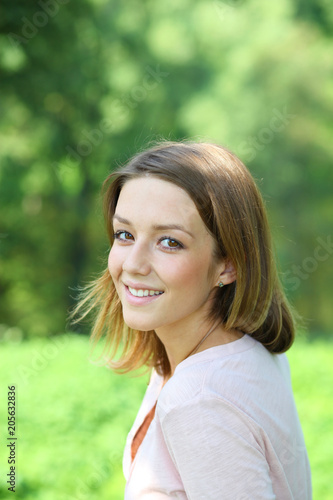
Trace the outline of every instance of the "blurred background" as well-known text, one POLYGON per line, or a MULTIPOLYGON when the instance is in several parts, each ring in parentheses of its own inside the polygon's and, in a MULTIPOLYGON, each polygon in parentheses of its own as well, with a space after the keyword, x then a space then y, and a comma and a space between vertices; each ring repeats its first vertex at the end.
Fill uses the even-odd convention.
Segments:
MULTIPOLYGON (((1 82, 0 127, 0 332, 1 348, 2 432, 6 435, 5 396, 8 384, 16 381, 21 402, 17 409, 22 428, 20 470, 16 483, 21 499, 100 498, 122 499, 121 451, 148 380, 123 378, 87 362, 89 325, 72 328, 67 322, 67 314, 75 299, 75 288, 97 275, 105 266, 109 248, 104 228, 100 196, 101 184, 112 169, 155 140, 199 139, 217 142, 236 152, 256 178, 268 208, 281 278, 288 297, 303 318, 302 335, 290 355, 296 396, 314 471, 314 491, 321 500, 333 498, 329 477, 333 458, 327 443, 333 427, 329 405, 332 400, 332 308, 331 277, 333 246, 332 224, 333 150, 333 4, 328 0, 282 0, 270 3, 264 0, 171 0, 167 3, 145 0, 41 0, 28 2, 3 0, 0 15, 0 60, 1 82), (92 463, 105 474, 81 487, 77 485, 94 470, 92 463)), ((1 452, 0 470, 6 472, 8 467, 3 444, 1 452)))

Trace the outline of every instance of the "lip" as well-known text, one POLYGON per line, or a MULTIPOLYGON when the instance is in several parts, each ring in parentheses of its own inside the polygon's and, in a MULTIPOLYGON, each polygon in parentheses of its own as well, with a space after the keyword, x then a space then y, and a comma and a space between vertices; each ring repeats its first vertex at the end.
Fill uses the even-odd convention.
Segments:
MULTIPOLYGON (((155 301, 160 298, 163 294, 149 296, 151 295, 141 297, 137 297, 131 294, 129 290, 127 285, 123 284, 124 286, 126 299, 127 301, 130 305, 139 306, 143 306, 155 301)), ((151 290, 156 290, 153 288, 141 285, 139 286, 135 286, 129 285, 132 288, 146 290, 146 289, 151 290)))
POLYGON ((133 288, 139 290, 139 289, 146 290, 162 291, 164 290, 161 290, 152 286, 147 285, 139 283, 131 282, 132 281, 127 281, 122 283, 127 287, 133 288))

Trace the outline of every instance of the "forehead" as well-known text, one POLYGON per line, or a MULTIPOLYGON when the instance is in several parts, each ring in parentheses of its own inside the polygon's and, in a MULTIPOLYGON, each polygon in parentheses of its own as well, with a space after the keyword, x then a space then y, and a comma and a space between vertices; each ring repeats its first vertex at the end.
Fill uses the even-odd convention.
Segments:
POLYGON ((161 224, 168 223, 178 223, 185 224, 197 227, 205 226, 194 203, 186 191, 172 183, 155 177, 141 177, 127 181, 121 190, 117 204, 116 209, 117 214, 134 222, 136 221, 147 222, 152 220, 161 224))

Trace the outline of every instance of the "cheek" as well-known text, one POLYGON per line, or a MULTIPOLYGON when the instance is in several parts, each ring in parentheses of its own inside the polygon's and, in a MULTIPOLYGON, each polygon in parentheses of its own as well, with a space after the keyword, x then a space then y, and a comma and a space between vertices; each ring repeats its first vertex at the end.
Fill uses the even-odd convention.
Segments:
POLYGON ((178 262, 176 266, 168 266, 168 281, 179 286, 179 290, 190 289, 197 289, 203 286, 207 286, 209 280, 209 276, 208 272, 210 259, 208 262, 207 256, 203 255, 200 257, 188 257, 180 262, 178 262))
POLYGON ((113 246, 110 251, 108 259, 108 267, 110 274, 114 281, 119 276, 122 267, 121 258, 114 246, 113 246))

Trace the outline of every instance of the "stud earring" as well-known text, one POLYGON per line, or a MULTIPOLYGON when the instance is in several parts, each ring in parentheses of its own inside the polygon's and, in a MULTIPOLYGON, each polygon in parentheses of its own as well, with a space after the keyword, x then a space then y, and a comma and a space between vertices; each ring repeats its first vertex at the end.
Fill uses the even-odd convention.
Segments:
POLYGON ((224 285, 222 281, 221 280, 218 284, 218 285, 221 289, 224 285))

